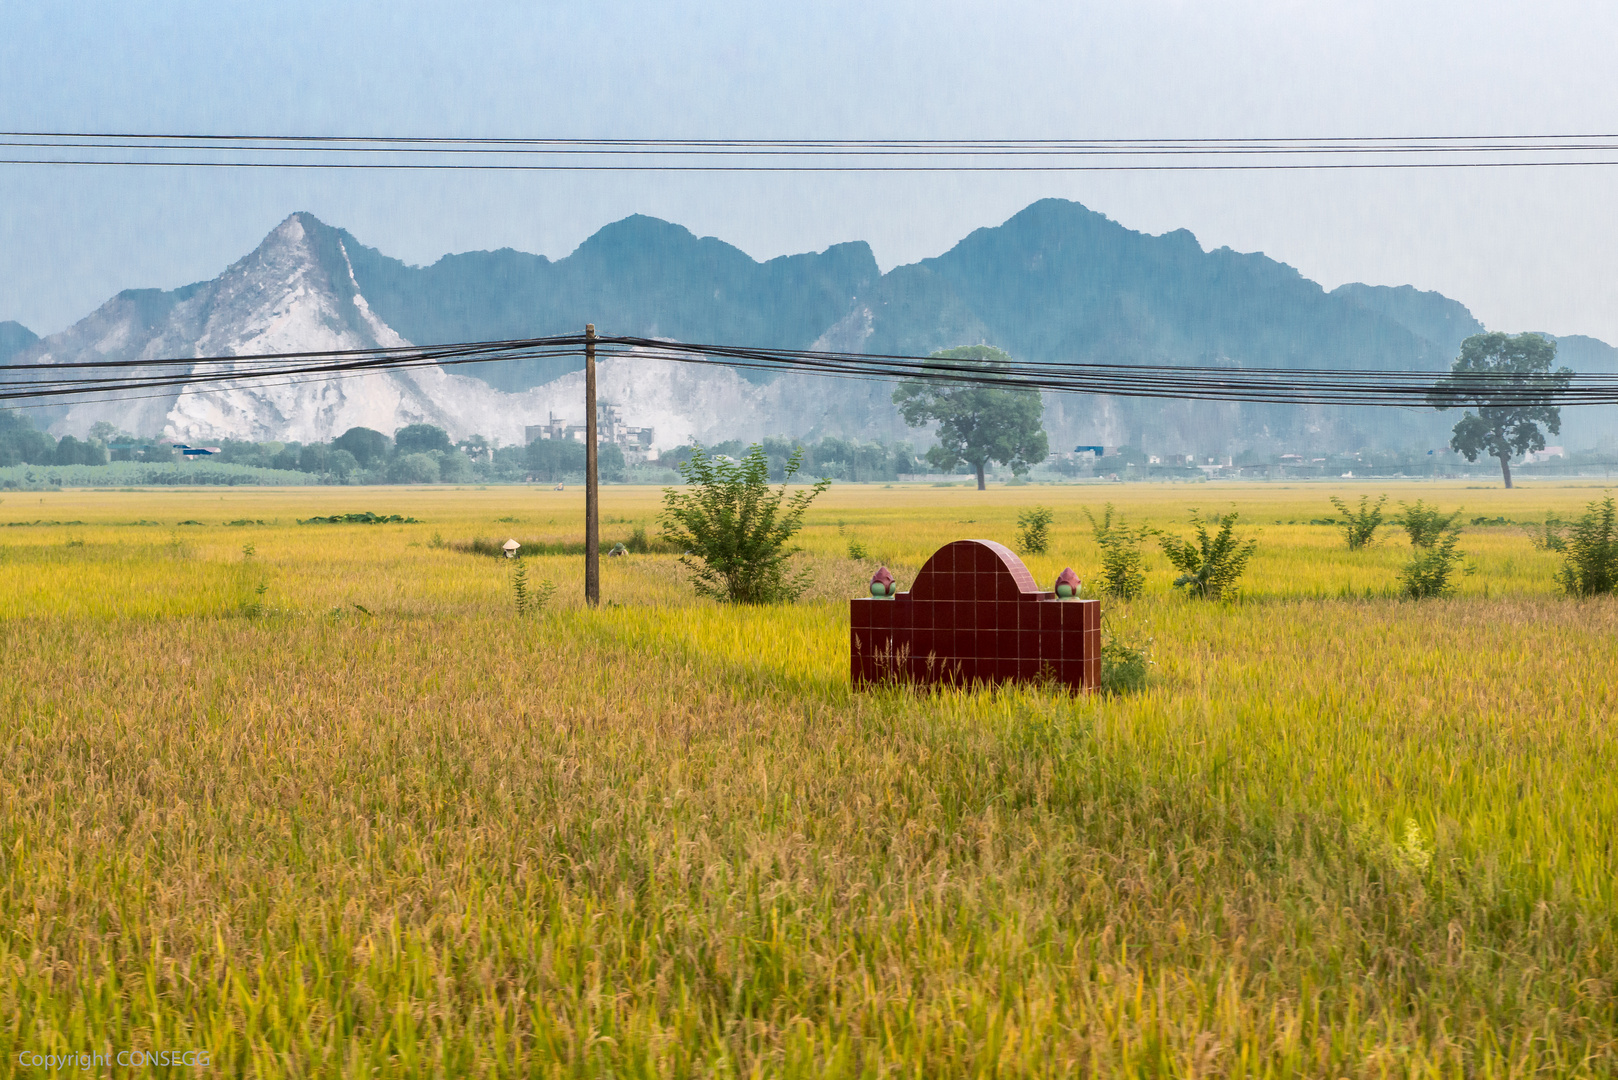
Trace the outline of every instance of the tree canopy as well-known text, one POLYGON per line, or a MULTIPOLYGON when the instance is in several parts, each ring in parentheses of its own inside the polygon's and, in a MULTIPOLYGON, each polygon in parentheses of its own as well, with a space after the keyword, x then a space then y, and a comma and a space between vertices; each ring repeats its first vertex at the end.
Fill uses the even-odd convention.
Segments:
MULTIPOLYGON (((963 462, 974 467, 979 491, 985 488, 984 467, 991 461, 1011 467, 1015 475, 1022 475, 1048 455, 1048 438, 1041 425, 1043 406, 1038 390, 1016 390, 966 381, 946 382, 928 377, 903 380, 892 396, 908 425, 915 427, 936 420, 938 445, 928 450, 926 460, 941 471, 951 472, 963 462)), ((969 381, 976 374, 1003 374, 1009 372, 1013 357, 993 346, 977 345, 931 353, 931 366, 943 371, 956 372, 969 381)))
POLYGON ((386 459, 390 446, 390 439, 381 432, 362 427, 353 427, 331 442, 332 450, 344 450, 351 454, 362 468, 370 468, 386 459))
POLYGON ((398 454, 437 453, 447 454, 454 451, 453 444, 444 430, 433 425, 421 423, 406 426, 396 431, 394 438, 395 447, 398 454))
POLYGON ((1545 448, 1545 430, 1555 435, 1560 429, 1560 409, 1550 403, 1554 392, 1567 388, 1573 371, 1565 367, 1552 371, 1557 344, 1537 333, 1510 335, 1494 332, 1467 337, 1449 375, 1429 392, 1428 401, 1438 410, 1471 406, 1454 427, 1450 445, 1470 462, 1485 454, 1500 460, 1505 487, 1512 487, 1510 457, 1545 448), (1509 396, 1510 402, 1500 403, 1503 395, 1509 396))

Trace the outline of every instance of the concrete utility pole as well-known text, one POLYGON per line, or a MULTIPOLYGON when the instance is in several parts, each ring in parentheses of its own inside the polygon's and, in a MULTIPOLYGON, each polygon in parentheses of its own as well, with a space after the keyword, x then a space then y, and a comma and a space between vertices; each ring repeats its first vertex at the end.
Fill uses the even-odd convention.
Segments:
POLYGON ((600 605, 599 560, 599 495, 597 433, 597 402, 595 346, 596 333, 594 324, 587 324, 585 332, 586 343, 585 366, 586 457, 585 588, 586 603, 592 608, 600 605))

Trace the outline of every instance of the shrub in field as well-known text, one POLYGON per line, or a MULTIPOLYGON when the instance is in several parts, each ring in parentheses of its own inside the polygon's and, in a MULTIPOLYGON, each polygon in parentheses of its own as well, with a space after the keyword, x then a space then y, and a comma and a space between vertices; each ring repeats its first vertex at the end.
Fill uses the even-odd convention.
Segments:
POLYGON ((1046 554, 1049 544, 1048 530, 1054 516, 1049 507, 1037 506, 1020 513, 1018 517, 1018 542, 1020 550, 1026 554, 1046 554))
POLYGON ((1441 514, 1436 507, 1427 507, 1421 499, 1412 505, 1400 502, 1404 512, 1401 522, 1409 537, 1412 546, 1420 548, 1433 548, 1446 532, 1451 530, 1460 514, 1460 509, 1448 515, 1441 514))
POLYGON ((1236 583, 1256 549, 1257 540, 1239 541, 1233 532, 1238 513, 1233 511, 1217 519, 1218 532, 1210 536, 1207 525, 1193 509, 1192 525, 1197 534, 1195 542, 1165 535, 1160 537, 1161 545, 1172 565, 1182 573, 1174 582, 1175 587, 1184 588, 1206 599, 1217 600, 1234 594, 1236 583))
POLYGON ((1618 592, 1618 508, 1610 495, 1602 501, 1588 504, 1586 512, 1570 526, 1564 542, 1565 562, 1558 576, 1560 583, 1569 596, 1591 596, 1618 592))
POLYGON ((1100 690, 1112 697, 1144 690, 1149 680, 1149 669, 1153 662, 1150 657, 1151 641, 1138 645, 1121 636, 1109 617, 1104 623, 1101 654, 1100 690))
POLYGON ((1356 550, 1369 546, 1374 540, 1376 532, 1384 522, 1382 509, 1388 498, 1384 493, 1373 507, 1369 505, 1368 496, 1360 496, 1358 511, 1353 511, 1338 497, 1331 497, 1330 502, 1343 516, 1344 520, 1341 524, 1349 550, 1356 550))
POLYGON ((520 617, 541 612, 554 594, 556 587, 554 583, 547 579, 542 581, 536 586, 531 586, 528 579, 527 567, 519 561, 513 571, 513 588, 516 614, 520 617))
POLYGON ((698 594, 733 603, 751 604, 792 601, 808 586, 808 571, 788 575, 786 562, 797 549, 786 546, 800 529, 806 509, 832 482, 824 478, 788 497, 788 485, 802 463, 802 448, 795 450, 785 465, 783 482, 773 493, 768 483, 769 461, 762 444, 754 444, 740 463, 705 454, 699 446, 677 469, 688 484, 687 490, 665 489, 661 521, 664 538, 689 554, 680 560, 694 571, 693 585, 698 594))
POLYGON ((1447 596, 1454 590, 1453 577, 1460 567, 1464 554, 1456 549, 1460 531, 1450 528, 1432 543, 1418 547, 1415 555, 1401 571, 1401 592, 1413 599, 1447 596))
POLYGON ((863 561, 869 558, 869 551, 859 540, 848 540, 847 549, 848 557, 854 560, 863 561))
POLYGON ((1553 512, 1547 511, 1544 523, 1527 528, 1530 541, 1537 550, 1563 552, 1566 548, 1566 540, 1562 533, 1567 523, 1557 518, 1553 512))
POLYGON ((1121 517, 1114 521, 1114 506, 1109 503, 1105 507, 1103 516, 1099 521, 1087 508, 1085 512, 1090 522, 1094 539, 1100 548, 1103 571, 1097 588, 1102 594, 1124 600, 1130 600, 1140 596, 1144 588, 1144 556, 1140 546, 1151 530, 1145 526, 1129 528, 1121 517))

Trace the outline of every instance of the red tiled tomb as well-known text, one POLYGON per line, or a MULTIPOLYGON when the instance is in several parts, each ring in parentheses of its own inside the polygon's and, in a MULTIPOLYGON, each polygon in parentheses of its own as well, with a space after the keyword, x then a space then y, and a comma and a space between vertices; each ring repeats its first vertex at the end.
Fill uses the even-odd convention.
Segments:
POLYGON ((1005 546, 986 540, 958 540, 938 549, 923 567, 910 591, 884 597, 851 599, 851 679, 856 688, 887 681, 957 684, 1055 680, 1076 691, 1096 689, 1100 675, 1100 604, 1094 600, 1058 599, 1054 592, 1041 591, 1022 561, 1005 546))

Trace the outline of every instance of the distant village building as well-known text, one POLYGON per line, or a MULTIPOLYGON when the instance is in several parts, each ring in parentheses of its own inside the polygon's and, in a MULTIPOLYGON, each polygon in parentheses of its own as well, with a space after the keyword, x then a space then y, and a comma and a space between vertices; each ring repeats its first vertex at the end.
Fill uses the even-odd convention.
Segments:
POLYGON ((1566 450, 1560 446, 1549 446, 1540 451, 1528 451, 1525 455, 1525 463, 1531 464, 1542 463, 1555 458, 1566 459, 1566 450))
MULTIPOLYGON (((598 403, 597 429, 599 443, 619 446, 627 457, 643 457, 649 453, 654 439, 654 428, 631 426, 624 423, 617 407, 606 403, 598 403)), ((537 441, 570 439, 583 442, 586 436, 586 424, 571 424, 551 412, 545 424, 525 426, 525 444, 531 444, 537 441)))

